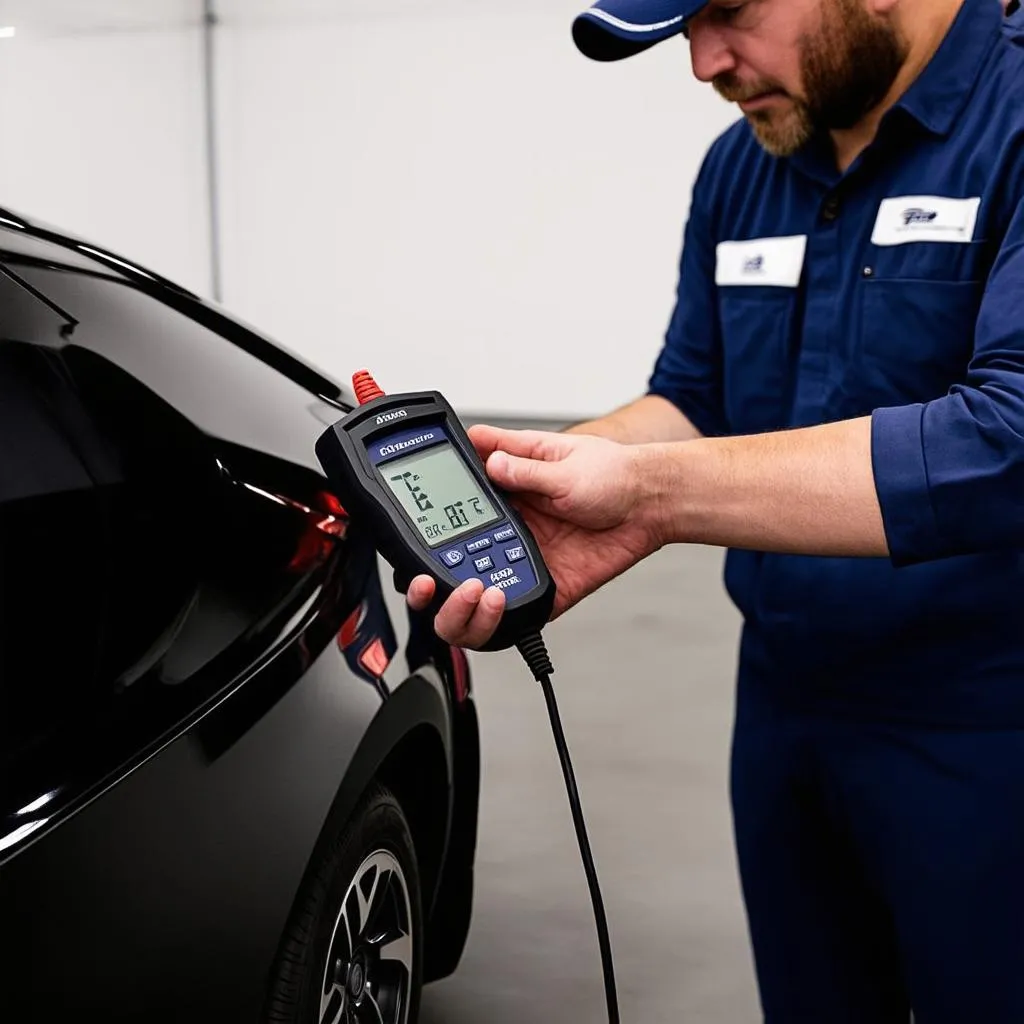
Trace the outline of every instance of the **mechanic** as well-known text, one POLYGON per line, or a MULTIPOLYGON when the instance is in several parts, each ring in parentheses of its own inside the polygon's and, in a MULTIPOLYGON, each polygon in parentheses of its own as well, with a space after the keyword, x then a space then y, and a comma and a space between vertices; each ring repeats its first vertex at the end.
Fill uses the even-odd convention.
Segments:
MULTIPOLYGON (((494 481, 515 492, 559 587, 556 615, 665 544, 680 542, 727 546, 725 585, 743 615, 731 773, 735 839, 763 1009, 769 1024, 907 1024, 994 1024, 1024 1023, 1024 14, 1007 17, 999 0, 600 0, 573 25, 577 46, 596 60, 617 60, 680 33, 689 40, 693 71, 745 114, 711 146, 695 182, 683 245, 677 300, 646 395, 609 415, 558 434, 477 428, 471 433, 494 481)), ((435 620, 439 633, 453 644, 480 646, 501 616, 503 593, 472 580, 454 593, 435 620)), ((415 608, 428 602, 434 583, 419 576, 407 595, 415 608)))

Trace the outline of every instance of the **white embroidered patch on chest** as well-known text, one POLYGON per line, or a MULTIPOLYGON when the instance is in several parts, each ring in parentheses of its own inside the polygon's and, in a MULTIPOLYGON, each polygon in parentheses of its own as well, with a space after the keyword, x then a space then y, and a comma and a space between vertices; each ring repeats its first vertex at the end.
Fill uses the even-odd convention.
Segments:
POLYGON ((799 284, 805 257, 807 235, 782 237, 772 237, 738 241, 727 241, 717 244, 715 283, 720 286, 768 286, 796 288, 799 284))
POLYGON ((916 242, 968 243, 973 240, 981 197, 961 199, 931 196, 900 196, 886 198, 880 204, 871 240, 876 246, 893 246, 916 242))

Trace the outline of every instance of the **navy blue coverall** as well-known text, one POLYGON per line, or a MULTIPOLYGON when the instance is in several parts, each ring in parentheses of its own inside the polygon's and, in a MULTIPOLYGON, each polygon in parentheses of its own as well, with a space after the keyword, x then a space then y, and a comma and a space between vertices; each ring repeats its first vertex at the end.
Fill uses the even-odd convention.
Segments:
POLYGON ((887 559, 826 558, 729 551, 726 587, 744 616, 731 773, 735 837, 763 1007, 768 1024, 907 1024, 912 1006, 916 1024, 1024 1024, 1024 14, 1005 19, 997 0, 967 0, 935 58, 882 122, 876 141, 842 174, 825 139, 784 160, 766 155, 742 120, 712 146, 695 184, 682 254, 678 299, 649 390, 672 401, 708 436, 762 432, 871 415, 873 470, 891 556, 887 559))

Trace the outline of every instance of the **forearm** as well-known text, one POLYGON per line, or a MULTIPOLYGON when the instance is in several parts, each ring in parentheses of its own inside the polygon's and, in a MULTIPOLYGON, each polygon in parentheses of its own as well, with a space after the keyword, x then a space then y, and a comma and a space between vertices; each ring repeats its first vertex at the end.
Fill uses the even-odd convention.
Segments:
POLYGON ((701 439, 681 444, 650 444, 636 451, 641 493, 640 508, 661 543, 684 542, 778 552, 830 556, 887 556, 888 550, 872 469, 871 454, 871 419, 865 418, 783 432, 724 438, 701 439))
POLYGON ((702 436, 682 412, 668 400, 656 395, 646 395, 603 417, 574 425, 566 429, 565 433, 597 435, 626 445, 693 440, 702 436))

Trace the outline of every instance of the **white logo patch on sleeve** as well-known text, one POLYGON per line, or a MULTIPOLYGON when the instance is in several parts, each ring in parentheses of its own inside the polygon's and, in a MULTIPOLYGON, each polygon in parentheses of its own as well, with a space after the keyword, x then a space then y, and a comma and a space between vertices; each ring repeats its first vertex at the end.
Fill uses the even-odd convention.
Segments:
POLYGON ((715 283, 720 286, 769 286, 795 288, 799 285, 806 251, 807 235, 781 237, 772 237, 740 241, 727 241, 717 244, 715 283))
POLYGON ((876 246, 893 246, 916 242, 968 243, 973 240, 981 197, 962 199, 931 196, 901 196, 886 198, 880 204, 871 240, 876 246))

